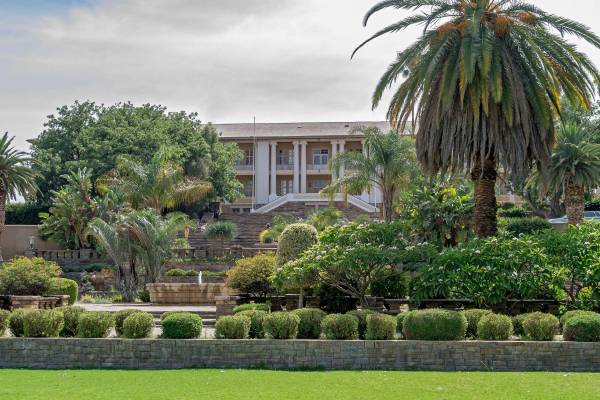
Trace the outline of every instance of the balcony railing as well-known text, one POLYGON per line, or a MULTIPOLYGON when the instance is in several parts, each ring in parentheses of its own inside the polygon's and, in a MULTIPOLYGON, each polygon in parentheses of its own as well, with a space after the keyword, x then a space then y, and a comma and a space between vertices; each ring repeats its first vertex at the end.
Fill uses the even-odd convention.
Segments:
POLYGON ((329 172, 329 166, 326 164, 308 164, 307 166, 307 170, 314 171, 325 171, 329 172))
POLYGON ((277 164, 277 170, 293 170, 294 168, 294 164, 292 163, 279 163, 281 164, 277 164))
POLYGON ((236 166, 236 170, 241 171, 249 171, 253 170, 253 165, 251 164, 237 164, 236 166))

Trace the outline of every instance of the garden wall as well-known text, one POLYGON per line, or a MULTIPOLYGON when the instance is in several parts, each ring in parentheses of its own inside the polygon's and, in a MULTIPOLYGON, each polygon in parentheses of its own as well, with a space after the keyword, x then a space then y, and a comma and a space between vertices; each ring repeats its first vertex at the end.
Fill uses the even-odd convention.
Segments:
POLYGON ((600 343, 550 342, 479 342, 475 341, 453 342, 387 341, 346 341, 292 340, 288 341, 256 340, 171 340, 73 339, 42 339, 2 338, 0 342, 0 368, 31 368, 54 369, 83 368, 162 369, 187 368, 246 368, 259 367, 273 369, 301 369, 415 370, 472 371, 600 371, 600 343))

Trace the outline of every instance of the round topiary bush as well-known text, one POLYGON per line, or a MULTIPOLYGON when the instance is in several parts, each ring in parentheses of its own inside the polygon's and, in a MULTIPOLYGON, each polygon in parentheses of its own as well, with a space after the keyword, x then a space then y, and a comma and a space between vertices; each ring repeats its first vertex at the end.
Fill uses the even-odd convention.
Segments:
POLYGON ((64 317, 62 312, 54 310, 34 310, 25 314, 23 320, 23 331, 25 337, 58 337, 64 325, 64 317))
POLYGON ((76 281, 69 279, 55 277, 50 280, 49 288, 47 294, 50 295, 69 295, 69 305, 73 305, 77 301, 78 295, 78 285, 76 281))
POLYGON ((64 317, 64 326, 60 334, 61 337, 73 337, 77 336, 78 323, 80 315, 86 310, 83 307, 69 306, 66 307, 62 307, 56 308, 56 310, 62 312, 64 317))
POLYGON ((270 276, 275 272, 275 256, 268 254, 259 254, 253 257, 240 259, 236 261, 234 266, 227 272, 227 286, 233 289, 239 290, 240 292, 254 295, 263 298, 272 291, 270 276))
POLYGON ((291 312, 296 315, 300 318, 300 322, 298 330, 298 338, 303 339, 319 339, 321 332, 321 323, 323 319, 326 315, 326 313, 319 309, 315 308, 303 308, 295 310, 291 312))
POLYGON ((539 341, 552 341, 559 328, 560 324, 558 318, 551 314, 547 314, 539 312, 529 313, 526 318, 523 319, 522 323, 524 335, 528 340, 539 341))
POLYGON ((356 316, 349 314, 329 314, 322 320, 321 327, 322 332, 327 340, 355 340, 359 338, 358 326, 359 324, 358 319, 356 316))
POLYGON ((244 339, 248 338, 251 324, 251 320, 248 316, 235 315, 233 316, 224 316, 219 318, 216 323, 215 330, 215 337, 218 339, 244 339))
POLYGON ((134 339, 146 338, 151 335, 154 324, 153 317, 151 313, 145 312, 138 312, 130 315, 124 320, 123 325, 123 335, 125 338, 134 339))
POLYGON ((469 309, 461 312, 466 317, 468 324, 467 329, 466 336, 470 338, 475 338, 479 336, 477 332, 479 320, 485 315, 493 313, 489 310, 481 309, 469 309))
POLYGON ((114 316, 108 312, 84 312, 79 316, 78 325, 77 336, 81 338, 104 338, 109 336, 111 329, 114 325, 114 316))
POLYGON ((560 318, 560 323, 561 327, 565 326, 567 321, 572 318, 576 316, 585 315, 600 315, 600 314, 597 313, 592 311, 582 310, 572 310, 564 313, 560 318))
POLYGON ((283 230, 278 239, 276 262, 276 267, 281 267, 287 262, 295 259, 303 252, 312 246, 317 243, 318 234, 316 229, 311 225, 303 223, 295 223, 289 225, 283 230))
POLYGON ((237 313, 236 315, 239 315, 249 317, 251 321, 251 324, 249 333, 249 337, 255 339, 260 339, 264 338, 264 330, 263 325, 265 317, 269 314, 265 311, 253 309, 237 313))
POLYGON ((143 311, 135 309, 124 309, 114 313, 114 323, 115 329, 117 336, 122 336, 123 334, 123 324, 125 319, 129 316, 135 313, 143 312, 143 311))
POLYGON ((348 312, 347 314, 354 316, 358 319, 358 328, 359 338, 364 340, 365 338, 366 331, 367 325, 366 319, 368 315, 372 315, 376 312, 370 310, 364 309, 366 310, 353 310, 348 312))
POLYGON ((24 337, 24 321, 25 315, 34 310, 31 309, 15 309, 10 315, 8 323, 9 324, 9 328, 13 336, 18 337, 24 337))
POLYGON ((233 313, 234 315, 244 311, 251 310, 258 310, 267 312, 271 311, 268 305, 263 303, 247 303, 249 304, 245 304, 239 305, 233 308, 233 313))
POLYGON ((162 313, 160 317, 161 323, 168 317, 175 314, 187 313, 183 311, 167 311, 163 313, 162 313))
POLYGON ((426 340, 439 341, 464 340, 468 323, 465 316, 460 313, 454 311, 442 309, 427 309, 408 313, 403 322, 403 334, 406 339, 411 340, 426 340))
POLYGON ((524 319, 528 317, 530 313, 526 313, 524 314, 520 314, 513 317, 512 316, 512 321, 515 335, 522 336, 524 335, 523 325, 522 324, 524 320, 524 319))
POLYGON ((201 335, 203 327, 203 323, 202 319, 199 315, 191 313, 180 312, 178 313, 173 313, 162 319, 162 334, 164 338, 175 339, 193 339, 197 338, 201 335))
POLYGON ((376 313, 374 314, 367 315, 366 320, 366 332, 365 336, 366 340, 393 340, 395 337, 397 325, 396 318, 383 314, 376 313))
POLYGON ((600 342, 600 315, 583 314, 581 315, 577 315, 567 320, 563 328, 563 338, 565 341, 588 342, 600 342))
POLYGON ((297 338, 300 321, 300 317, 297 315, 290 312, 275 312, 269 314, 264 318, 263 325, 265 336, 272 339, 293 339, 297 338))
POLYGON ((477 337, 482 340, 504 341, 509 339, 513 333, 513 327, 511 318, 505 315, 486 313, 480 317, 477 327, 477 337))
POLYGON ((7 328, 10 315, 10 312, 9 312, 5 310, 0 310, 0 337, 2 337, 5 333, 7 328))

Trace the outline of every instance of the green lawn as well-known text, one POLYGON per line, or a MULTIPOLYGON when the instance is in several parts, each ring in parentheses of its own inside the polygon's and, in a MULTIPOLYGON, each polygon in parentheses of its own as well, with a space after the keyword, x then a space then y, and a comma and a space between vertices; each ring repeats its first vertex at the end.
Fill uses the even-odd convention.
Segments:
POLYGON ((0 370, 0 399, 32 399, 57 400, 82 399, 141 400, 166 399, 171 400, 194 399, 234 400, 255 399, 299 400, 306 399, 331 400, 350 399, 394 400, 403 399, 435 400, 458 399, 512 399, 569 400, 600 399, 600 374, 532 373, 447 373, 425 372, 282 372, 251 370, 112 371, 100 370, 37 371, 29 370, 0 370))

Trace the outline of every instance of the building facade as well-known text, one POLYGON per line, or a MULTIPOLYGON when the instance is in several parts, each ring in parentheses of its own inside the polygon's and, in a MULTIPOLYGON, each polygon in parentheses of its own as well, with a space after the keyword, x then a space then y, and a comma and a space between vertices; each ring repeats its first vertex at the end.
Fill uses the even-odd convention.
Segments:
MULTIPOLYGON (((339 153, 350 151, 363 152, 364 136, 351 130, 357 126, 375 126, 385 132, 391 128, 388 122, 340 122, 338 123, 282 123, 214 124, 215 128, 220 132, 222 141, 237 144, 244 155, 237 165, 237 177, 244 187, 244 197, 232 204, 232 209, 236 212, 269 213, 291 202, 301 206, 316 208, 327 205, 330 199, 318 193, 336 178, 336 171, 330 171, 329 161, 339 153)), ((349 196, 337 195, 335 201, 347 201, 351 205, 365 212, 371 213, 378 212, 378 206, 381 202, 381 192, 376 186, 369 191, 349 196)), ((341 176, 347 173, 343 167, 337 172, 341 176)))

